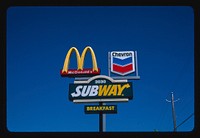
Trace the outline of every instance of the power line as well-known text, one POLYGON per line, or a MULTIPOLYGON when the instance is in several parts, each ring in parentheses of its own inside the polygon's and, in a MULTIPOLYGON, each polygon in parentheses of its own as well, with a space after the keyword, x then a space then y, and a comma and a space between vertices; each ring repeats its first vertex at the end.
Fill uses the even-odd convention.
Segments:
POLYGON ((176 127, 176 129, 183 124, 188 120, 195 114, 193 113, 181 123, 176 127))

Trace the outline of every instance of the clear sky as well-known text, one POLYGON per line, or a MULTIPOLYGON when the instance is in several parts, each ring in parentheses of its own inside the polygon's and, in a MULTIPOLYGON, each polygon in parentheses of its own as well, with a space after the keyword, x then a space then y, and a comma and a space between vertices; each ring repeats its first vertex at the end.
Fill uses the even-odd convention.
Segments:
MULTIPOLYGON (((139 75, 141 80, 131 80, 133 83, 133 99, 125 103, 115 103, 118 107, 118 114, 106 114, 106 131, 111 132, 151 132, 155 129, 162 132, 173 131, 171 104, 164 99, 170 100, 171 92, 174 92, 175 99, 181 98, 175 104, 176 117, 178 125, 194 112, 194 15, 192 7, 182 6, 142 6, 95 7, 74 7, 10 7, 7 11, 7 49, 6 66, 7 72, 7 126, 8 130, 14 132, 99 132, 99 118, 98 114, 84 114, 84 105, 91 105, 89 104, 76 104, 68 100, 68 89, 69 83, 73 83, 73 78, 62 78, 60 75, 60 70, 63 66, 65 57, 70 47, 74 46, 81 52, 88 44, 92 47, 96 55, 98 66, 101 70, 101 75, 108 75, 108 52, 115 51, 137 51, 138 55, 139 75)), ((192 131, 194 124, 194 115, 189 120, 179 127, 177 131, 192 131)), ((69 68, 76 68, 76 63, 75 54, 72 54, 69 68)), ((85 67, 93 67, 89 53, 85 60, 85 67)))

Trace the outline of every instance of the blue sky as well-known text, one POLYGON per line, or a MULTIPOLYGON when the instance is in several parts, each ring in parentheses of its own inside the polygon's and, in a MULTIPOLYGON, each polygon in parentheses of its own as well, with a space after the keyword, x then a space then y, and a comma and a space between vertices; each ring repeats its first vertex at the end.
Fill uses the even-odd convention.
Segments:
MULTIPOLYGON (((190 115, 194 112, 194 17, 193 8, 186 6, 116 6, 111 7, 107 6, 58 7, 28 7, 10 7, 7 11, 7 53, 6 57, 7 89, 7 127, 9 131, 16 132, 99 132, 99 116, 96 114, 89 115, 84 113, 84 105, 91 105, 89 104, 75 104, 68 100, 68 85, 74 81, 72 78, 62 78, 60 75, 60 70, 63 66, 65 57, 70 47, 74 46, 81 52, 88 44, 92 47, 96 55, 98 66, 101 70, 101 75, 108 75, 108 64, 107 53, 113 51, 137 51, 138 55, 138 60, 140 80, 131 80, 133 83, 134 99, 126 103, 115 103, 118 107, 118 114, 106 114, 106 131, 111 132, 151 132, 155 129, 162 132, 166 132, 173 131, 173 126, 171 108, 171 104, 166 102, 165 99, 170 100, 170 95, 173 90, 175 99, 181 98, 175 105, 177 120, 177 126, 190 115)), ((194 124, 194 116, 178 128, 178 131, 192 131, 194 124)), ((69 68, 76 68, 76 63, 75 54, 72 54, 69 68)), ((91 67, 92 65, 89 53, 85 60, 85 67, 91 67)))

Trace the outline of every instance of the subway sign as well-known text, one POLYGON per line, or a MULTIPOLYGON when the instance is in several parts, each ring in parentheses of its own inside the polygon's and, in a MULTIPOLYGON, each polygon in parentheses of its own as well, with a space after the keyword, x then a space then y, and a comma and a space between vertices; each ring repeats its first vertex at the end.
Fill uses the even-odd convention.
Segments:
POLYGON ((86 114, 93 114, 106 113, 110 114, 115 113, 117 113, 117 105, 85 105, 84 110, 86 114))
POLYGON ((69 84, 69 100, 72 101, 79 99, 108 99, 123 98, 132 99, 133 97, 133 95, 132 82, 128 82, 124 80, 114 80, 110 77, 102 75, 98 75, 98 76, 91 77, 89 80, 85 81, 79 81, 72 84, 69 84))

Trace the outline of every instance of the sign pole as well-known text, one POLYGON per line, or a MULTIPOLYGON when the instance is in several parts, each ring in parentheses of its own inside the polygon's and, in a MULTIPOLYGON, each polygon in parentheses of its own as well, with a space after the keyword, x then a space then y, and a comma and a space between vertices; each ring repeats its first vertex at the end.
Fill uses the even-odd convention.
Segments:
POLYGON ((128 100, 133 98, 132 82, 128 82, 127 79, 141 79, 138 75, 137 56, 137 52, 135 53, 136 65, 136 75, 130 78, 124 77, 111 77, 111 72, 113 72, 123 76, 131 73, 135 71, 134 64, 134 51, 118 51, 108 52, 108 76, 100 75, 100 70, 97 66, 96 58, 95 54, 93 50, 90 46, 84 47, 84 49, 81 55, 80 55, 78 50, 74 47, 71 47, 68 51, 64 62, 63 69, 59 71, 62 77, 74 77, 74 84, 69 83, 69 100, 75 103, 94 102, 98 103, 99 101, 99 106, 97 105, 85 106, 84 108, 86 113, 90 114, 97 113, 99 114, 99 132, 106 132, 106 113, 117 113, 117 105, 106 105, 106 102, 113 102, 111 101, 120 102, 127 102, 128 100), (92 59, 93 68, 83 69, 84 60, 85 56, 88 51, 91 53, 92 59), (77 64, 77 69, 68 69, 70 59, 72 52, 76 52, 77 64), (116 56, 116 64, 113 68, 113 61, 111 57, 116 56), (98 90, 99 87, 106 89, 106 93, 98 90), (110 87, 107 88, 108 85, 111 86, 111 91, 109 91, 110 87), (120 57, 125 55, 126 61, 124 61, 124 57, 120 57), (120 66, 118 66, 118 62, 120 62, 120 66), (84 99, 81 97, 88 97, 84 99), (125 64, 128 66, 124 67, 124 65, 125 64), (126 95, 122 94, 123 91, 126 95), (119 92, 117 88, 121 90, 119 92), (112 69, 115 68, 115 70, 112 69))
MULTIPOLYGON (((99 132, 103 132, 103 113, 101 111, 99 114, 99 132)), ((102 106, 104 104, 101 102, 99 102, 99 106, 102 106)))
MULTIPOLYGON (((105 132, 106 130, 106 114, 104 114, 100 112, 99 115, 99 125, 100 123, 99 128, 99 132, 105 132)), ((108 75, 110 78, 110 52, 108 52, 108 75)), ((101 106, 102 105, 106 105, 106 103, 100 102, 99 105, 101 106)))
MULTIPOLYGON (((103 117, 103 132, 107 131, 106 130, 106 114, 104 112, 103 117)), ((103 105, 106 105, 106 103, 103 103, 103 105)))

